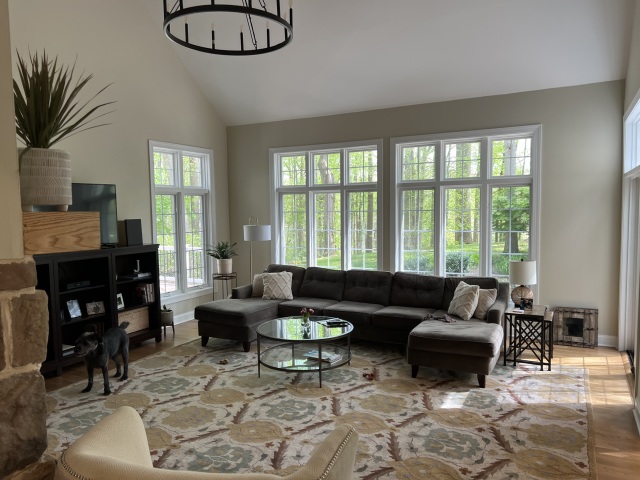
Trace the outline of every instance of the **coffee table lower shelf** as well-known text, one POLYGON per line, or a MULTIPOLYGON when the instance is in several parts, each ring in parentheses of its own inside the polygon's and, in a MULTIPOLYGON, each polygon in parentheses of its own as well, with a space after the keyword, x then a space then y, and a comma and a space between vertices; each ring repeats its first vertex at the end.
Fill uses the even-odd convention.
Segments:
POLYGON ((322 372, 328 370, 336 368, 350 363, 351 357, 350 347, 349 343, 345 346, 320 342, 313 342, 305 341, 303 342, 288 342, 269 346, 258 353, 258 375, 260 378, 260 369, 261 365, 271 369, 288 372, 313 373, 317 372, 319 375, 319 386, 322 387, 322 372), (315 361, 311 360, 303 354, 313 350, 324 353, 334 353, 342 356, 342 358, 334 363, 315 361))

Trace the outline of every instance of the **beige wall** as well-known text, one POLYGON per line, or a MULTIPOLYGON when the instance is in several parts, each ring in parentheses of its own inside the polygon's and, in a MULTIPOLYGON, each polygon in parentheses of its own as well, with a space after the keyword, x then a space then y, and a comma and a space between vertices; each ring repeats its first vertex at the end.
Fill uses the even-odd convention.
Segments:
POLYGON ((0 0, 0 106, 0 168, 0 205, 4 206, 0 210, 0 259, 15 259, 23 257, 22 221, 20 202, 18 167, 16 144, 15 121, 13 106, 11 66, 11 50, 9 40, 9 28, 8 5, 7 0, 0 0))
MULTIPOLYGON (((262 223, 270 223, 268 148, 380 138, 384 139, 385 176, 384 243, 389 246, 389 137, 536 124, 542 124, 542 210, 540 254, 539 302, 555 306, 595 307, 600 310, 600 338, 613 346, 617 332, 617 313, 619 256, 621 176, 621 126, 624 82, 609 82, 583 86, 372 111, 334 116, 233 127, 228 128, 230 211, 231 239, 240 242, 241 252, 236 270, 241 273, 240 284, 248 281, 248 246, 242 240, 242 226, 251 214, 259 216, 262 223)), ((254 272, 270 262, 270 242, 254 243, 254 272)), ((389 267, 389 251, 384 251, 384 267, 389 267)))
MULTIPOLYGON (((218 235, 228 236, 228 213, 226 128, 176 56, 171 45, 142 2, 123 0, 10 0, 11 46, 23 56, 45 48, 50 56, 57 55, 62 62, 70 64, 77 58, 78 70, 94 74, 88 88, 92 92, 109 83, 114 82, 101 96, 102 101, 116 100, 115 112, 107 117, 111 125, 87 131, 60 142, 57 146, 71 152, 73 167, 72 176, 74 182, 115 183, 117 187, 119 219, 142 218, 143 240, 149 244, 152 240, 148 139, 213 149, 214 155, 215 203, 215 228, 218 235)), ((187 304, 173 307, 178 315, 187 308, 187 304)))
POLYGON ((629 52, 629 58, 627 68, 627 74, 625 90, 624 110, 626 111, 640 88, 640 9, 636 0, 632 30, 631 42, 629 52))

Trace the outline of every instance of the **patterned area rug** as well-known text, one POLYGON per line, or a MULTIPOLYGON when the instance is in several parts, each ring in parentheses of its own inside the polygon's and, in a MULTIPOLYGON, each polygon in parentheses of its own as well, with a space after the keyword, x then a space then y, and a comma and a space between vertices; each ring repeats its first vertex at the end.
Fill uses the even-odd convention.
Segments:
POLYGON ((201 347, 198 341, 179 346, 131 364, 129 381, 112 381, 113 395, 104 398, 99 374, 92 392, 83 394, 84 382, 53 392, 48 396, 50 451, 57 454, 120 404, 132 406, 143 416, 155 467, 196 471, 289 473, 304 463, 315 445, 337 425, 349 422, 361 434, 354 478, 444 479, 525 478, 550 479, 595 478, 595 458, 589 427, 588 381, 585 370, 554 367, 552 372, 542 372, 531 366, 496 366, 484 389, 478 388, 476 376, 421 368, 417 379, 410 378, 410 367, 400 352, 380 345, 361 343, 352 344, 353 358, 351 364, 323 373, 323 388, 319 388, 317 374, 293 374, 263 368, 258 379, 255 352, 246 353, 235 343, 211 339, 208 347, 201 347), (363 374, 374 374, 371 381, 363 374))

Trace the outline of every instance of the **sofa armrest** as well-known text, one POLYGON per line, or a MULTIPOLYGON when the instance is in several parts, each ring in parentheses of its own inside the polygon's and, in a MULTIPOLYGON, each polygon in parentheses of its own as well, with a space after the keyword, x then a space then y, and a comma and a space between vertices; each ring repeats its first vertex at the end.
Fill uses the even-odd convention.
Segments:
POLYGON ((252 284, 249 284, 234 288, 233 287, 231 298, 234 299, 240 299, 251 298, 252 294, 252 284))
POLYGON ((359 435, 351 425, 345 424, 339 426, 315 447, 309 460, 302 468, 287 476, 282 480, 303 480, 320 478, 328 480, 346 480, 351 479, 356 458, 359 435))
POLYGON ((487 323, 494 323, 499 325, 503 325, 504 312, 506 311, 508 303, 509 297, 509 283, 499 283, 499 287, 497 297, 495 302, 490 308, 487 313, 487 323))
POLYGON ((89 477, 99 478, 101 473, 106 479, 116 463, 150 470, 153 466, 149 451, 149 447, 143 422, 137 412, 129 406, 122 406, 106 417, 101 420, 66 450, 58 461, 56 479, 73 479, 89 477))

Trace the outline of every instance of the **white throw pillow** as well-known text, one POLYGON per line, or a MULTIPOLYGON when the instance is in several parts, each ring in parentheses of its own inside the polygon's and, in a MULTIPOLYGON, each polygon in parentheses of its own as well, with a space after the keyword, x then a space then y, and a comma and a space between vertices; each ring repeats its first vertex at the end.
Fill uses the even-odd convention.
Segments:
POLYGON ((292 291, 291 287, 292 283, 292 272, 277 272, 275 273, 266 273, 262 274, 262 278, 264 286, 264 292, 262 298, 265 299, 285 299, 289 300, 293 299, 292 291))
POLYGON ((450 304, 448 311, 449 314, 454 314, 465 320, 469 320, 475 311, 478 303, 479 291, 479 286, 475 285, 469 285, 462 281, 460 281, 454 293, 454 296, 450 304))
POLYGON ((473 317, 484 320, 490 307, 494 304, 497 297, 497 289, 480 289, 478 297, 478 303, 473 317))
POLYGON ((252 290, 252 294, 251 296, 256 298, 260 298, 263 296, 264 290, 264 285, 262 277, 262 274, 255 274, 253 279, 252 290))

